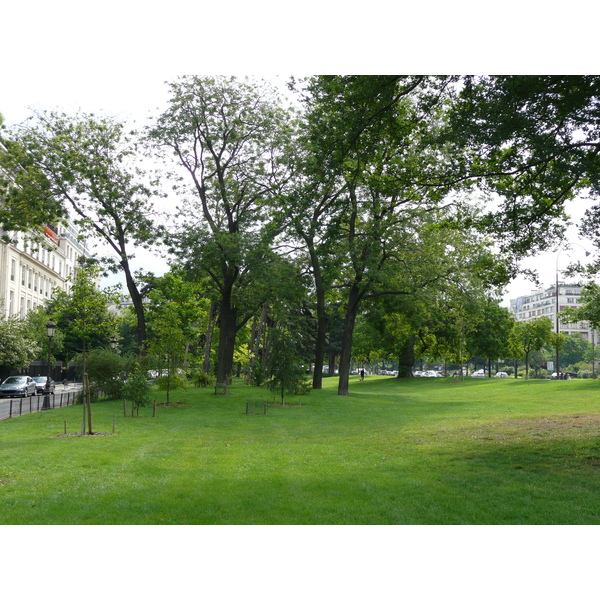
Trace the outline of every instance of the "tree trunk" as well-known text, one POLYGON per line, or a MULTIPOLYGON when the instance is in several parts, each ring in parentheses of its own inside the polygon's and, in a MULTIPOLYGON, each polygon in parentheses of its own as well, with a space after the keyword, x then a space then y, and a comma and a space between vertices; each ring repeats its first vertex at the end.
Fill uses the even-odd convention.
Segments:
POLYGON ((217 383, 222 384, 226 384, 227 378, 231 375, 233 367, 233 358, 235 346, 236 330, 237 312, 236 308, 231 305, 231 290, 223 294, 222 298, 220 314, 220 330, 218 354, 217 375, 217 383))
POLYGON ((339 372, 338 395, 349 395, 349 380, 351 361, 353 334, 356 316, 361 295, 358 284, 354 283, 350 289, 343 329, 342 338, 342 347, 340 357, 339 372))
POLYGON ((212 338, 214 327, 214 322, 218 306, 216 302, 212 302, 209 314, 206 336, 206 340, 205 344, 203 369, 205 374, 209 375, 211 371, 211 364, 210 357, 212 345, 212 338))
POLYGON ((323 369, 323 365, 325 357, 325 350, 328 322, 329 320, 326 312, 325 293, 325 289, 318 256, 311 245, 310 252, 311 262, 317 300, 317 332, 315 346, 315 366, 313 374, 313 389, 322 389, 323 369))
POLYGON ((85 395, 85 399, 87 406, 88 427, 88 431, 89 435, 93 435, 92 424, 91 399, 89 384, 89 378, 87 372, 85 375, 85 388, 86 392, 85 395))
POLYGON ((325 356, 325 348, 327 332, 328 318, 326 314, 323 318, 318 316, 316 341, 315 344, 315 353, 312 389, 322 389, 323 371, 323 367, 325 356))
POLYGON ((331 376, 335 374, 335 372, 337 361, 337 355, 332 352, 330 352, 328 358, 328 367, 329 375, 331 376))
POLYGON ((413 377, 412 369, 413 369, 415 362, 414 347, 415 335, 410 335, 404 342, 400 350, 398 372, 398 378, 406 378, 413 377))
POLYGON ((145 354, 146 346, 146 339, 147 335, 145 314, 142 296, 139 291, 130 270, 129 263, 125 257, 121 262, 121 263, 125 276, 127 286, 137 318, 137 326, 136 331, 139 350, 142 354, 145 354))

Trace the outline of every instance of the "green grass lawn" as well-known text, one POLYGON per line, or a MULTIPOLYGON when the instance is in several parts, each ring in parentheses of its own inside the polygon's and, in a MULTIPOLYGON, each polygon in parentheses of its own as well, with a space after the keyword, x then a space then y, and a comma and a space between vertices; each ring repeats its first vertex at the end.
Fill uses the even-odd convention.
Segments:
POLYGON ((325 380, 325 389, 302 396, 302 406, 269 407, 268 416, 263 415, 263 403, 274 399, 267 391, 235 383, 226 397, 215 396, 212 389, 190 389, 171 394, 171 401, 185 404, 158 408, 154 419, 151 408, 141 409, 139 418, 123 417, 120 401, 93 404, 94 431, 110 433, 116 417, 116 435, 61 438, 65 419, 70 433, 80 430, 81 406, 27 415, 0 423, 0 524, 600 524, 600 382, 590 380, 548 381, 417 379, 406 381, 370 376, 364 383, 352 378, 349 398, 336 396, 337 379, 325 380), (256 414, 246 415, 246 402, 256 406, 256 414))

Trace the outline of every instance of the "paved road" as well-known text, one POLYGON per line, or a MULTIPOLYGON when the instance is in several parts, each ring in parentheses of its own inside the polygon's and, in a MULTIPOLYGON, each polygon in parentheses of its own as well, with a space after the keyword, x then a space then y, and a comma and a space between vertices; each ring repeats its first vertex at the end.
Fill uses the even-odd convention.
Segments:
MULTIPOLYGON (((0 398, 0 421, 11 417, 11 409, 13 418, 22 414, 27 414, 31 412, 37 412, 43 405, 44 395, 35 395, 35 396, 24 398, 0 398), (12 402, 12 409, 11 408, 11 400, 12 402)), ((61 385, 56 385, 55 392, 55 403, 58 408, 61 394, 67 394, 81 390, 82 384, 70 384, 66 386, 61 385)), ((66 395, 62 401, 66 403, 66 395)))

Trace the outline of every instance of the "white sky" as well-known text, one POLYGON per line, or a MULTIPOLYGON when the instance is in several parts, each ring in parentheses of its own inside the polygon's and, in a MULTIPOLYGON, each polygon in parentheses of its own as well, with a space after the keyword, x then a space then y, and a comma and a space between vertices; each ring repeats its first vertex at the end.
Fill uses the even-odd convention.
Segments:
MULTIPOLYGON (((409 3, 375 0, 365 4, 320 0, 293 4, 270 1, 207 3, 173 0, 164 4, 127 0, 86 3, 70 0, 7 2, 0 12, 0 111, 10 125, 28 117, 28 107, 87 111, 102 110, 117 116, 133 115, 141 122, 165 100, 165 82, 180 74, 248 73, 261 76, 316 73, 597 73, 597 4, 575 0, 567 6, 521 0, 487 4, 473 1, 409 3)), ((588 556, 583 529, 554 531, 536 527, 535 537, 521 529, 471 528, 465 545, 466 529, 313 528, 242 529, 246 537, 238 536, 236 528, 211 530, 211 538, 203 528, 157 529, 153 528, 95 529, 92 538, 81 530, 44 530, 49 535, 22 548, 25 552, 35 544, 38 555, 69 556, 70 573, 90 598, 105 597, 107 589, 118 589, 149 598, 184 595, 183 586, 193 592, 218 588, 218 598, 237 598, 258 591, 263 598, 380 597, 389 597, 392 589, 412 590, 418 598, 460 597, 464 600, 481 597, 481 588, 491 599, 507 597, 518 589, 549 598, 584 595, 582 586, 591 584, 592 568, 578 569, 588 556), (535 574, 535 588, 515 578, 535 574), (272 544, 261 542, 270 531, 272 544), (418 546, 429 533, 429 544, 418 546), (438 562, 429 559, 438 550, 438 562), (96 583, 88 587, 89 574, 96 583), (311 534, 307 541, 299 533, 311 534)), ((25 531, 15 528, 0 553, 6 571, 20 586, 20 552, 13 550, 25 531)), ((38 572, 39 591, 65 589, 64 572, 53 564, 38 572)), ((555 280, 555 254, 537 259, 546 284, 555 280)), ((518 281, 509 288, 511 296, 527 293, 532 285, 518 281)))

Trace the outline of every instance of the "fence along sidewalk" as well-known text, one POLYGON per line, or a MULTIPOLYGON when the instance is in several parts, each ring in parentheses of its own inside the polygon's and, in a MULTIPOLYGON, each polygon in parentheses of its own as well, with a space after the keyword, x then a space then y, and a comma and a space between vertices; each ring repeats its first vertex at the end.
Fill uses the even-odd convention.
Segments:
MULTIPOLYGON (((27 398, 22 398, 0 399, 0 421, 5 420, 25 414, 40 412, 43 405, 44 395, 31 396, 27 398)), ((50 409, 60 408, 75 404, 77 391, 66 392, 50 395, 50 409)))

